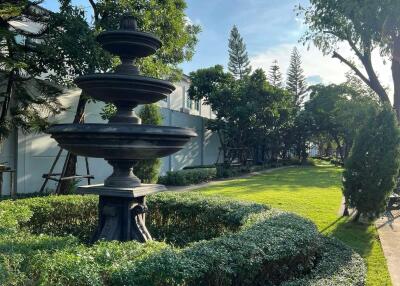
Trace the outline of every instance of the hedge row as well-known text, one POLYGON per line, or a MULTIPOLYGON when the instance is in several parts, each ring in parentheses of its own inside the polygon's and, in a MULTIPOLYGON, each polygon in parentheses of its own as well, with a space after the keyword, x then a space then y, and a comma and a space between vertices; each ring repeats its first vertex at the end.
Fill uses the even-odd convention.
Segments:
POLYGON ((225 166, 224 164, 193 166, 187 166, 182 170, 166 172, 166 175, 159 177, 158 183, 171 186, 183 186, 207 182, 216 178, 228 178, 241 175, 247 173, 261 171, 270 168, 292 165, 315 165, 313 160, 309 159, 305 162, 300 161, 297 159, 291 158, 293 159, 285 159, 278 162, 261 165, 243 166, 244 165, 232 166, 225 166))
POLYGON ((280 286, 328 286, 332 285, 351 286, 364 286, 366 282, 365 278, 366 276, 366 267, 364 261, 359 255, 354 253, 350 248, 334 238, 327 238, 323 237, 323 246, 319 257, 315 267, 312 269, 311 273, 304 277, 291 280, 284 283, 280 286))
POLYGON ((182 186, 194 184, 198 184, 203 182, 207 182, 211 180, 216 178, 216 174, 217 172, 216 168, 199 168, 195 169, 187 169, 176 171, 171 171, 167 172, 165 176, 159 177, 158 183, 166 185, 175 186, 182 186))
POLYGON ((312 223, 293 214, 271 210, 263 205, 233 201, 221 198, 205 197, 195 193, 165 193, 149 197, 148 203, 150 211, 148 218, 152 233, 160 242, 155 241, 144 244, 133 242, 101 242, 90 246, 82 242, 87 238, 87 232, 96 225, 97 198, 92 196, 76 196, 37 198, 14 201, 4 201, 0 203, 0 285, 276 285, 286 282, 290 285, 361 285, 365 272, 361 258, 340 244, 322 238, 312 223), (359 274, 353 273, 357 265, 359 274))
POLYGON ((220 197, 214 197, 211 199, 207 199, 202 195, 198 193, 177 193, 172 195, 171 193, 161 193, 155 196, 149 196, 147 203, 150 211, 147 218, 149 230, 154 238, 160 241, 166 241, 174 245, 182 246, 188 243, 201 240, 207 240, 231 232, 237 232, 249 215, 263 212, 269 209, 265 205, 235 201, 220 197))
POLYGON ((31 198, 13 201, 9 201, 10 204, 20 207, 28 207, 32 214, 27 222, 20 221, 21 228, 26 230, 33 234, 45 234, 57 236, 72 235, 77 237, 83 241, 89 241, 97 223, 98 206, 98 198, 95 196, 49 196, 44 198, 31 198))

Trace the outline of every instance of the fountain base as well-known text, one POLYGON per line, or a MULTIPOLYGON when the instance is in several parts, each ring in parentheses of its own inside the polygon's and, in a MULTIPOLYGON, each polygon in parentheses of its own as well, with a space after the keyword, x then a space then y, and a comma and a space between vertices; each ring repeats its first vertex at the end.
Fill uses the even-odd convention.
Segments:
POLYGON ((145 225, 145 217, 147 210, 145 198, 146 195, 166 190, 165 186, 153 184, 144 184, 140 187, 132 188, 112 188, 101 185, 95 185, 79 187, 77 192, 81 194, 95 194, 99 195, 99 220, 97 229, 93 237, 92 242, 103 240, 112 241, 110 240, 126 241, 135 240, 141 242, 152 240, 151 236, 145 225))

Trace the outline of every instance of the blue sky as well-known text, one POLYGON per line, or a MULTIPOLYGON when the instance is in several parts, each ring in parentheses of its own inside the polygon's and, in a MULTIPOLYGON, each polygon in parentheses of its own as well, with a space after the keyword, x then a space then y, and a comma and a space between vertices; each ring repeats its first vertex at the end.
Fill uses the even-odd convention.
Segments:
MULTIPOLYGON (((246 44, 250 60, 253 68, 262 68, 267 72, 273 60, 277 59, 282 71, 285 76, 289 63, 290 53, 293 47, 297 46, 302 56, 304 71, 310 83, 339 83, 345 80, 345 73, 349 70, 342 64, 328 55, 324 55, 312 45, 307 47, 298 42, 306 28, 302 23, 302 19, 297 17, 294 9, 296 5, 308 6, 308 0, 187 0, 188 7, 186 13, 192 22, 201 25, 202 31, 199 36, 199 42, 196 48, 196 52, 192 60, 181 65, 184 72, 188 73, 197 69, 220 64, 226 67, 228 60, 227 46, 230 31, 233 25, 237 26, 246 44)), ((384 82, 390 82, 390 67, 384 65, 377 56, 377 69, 384 82)), ((57 0, 45 0, 44 6, 51 10, 57 10, 57 0)), ((341 46, 340 50, 343 55, 351 58, 353 55, 347 46, 341 46)), ((89 7, 88 0, 72 0, 76 4, 89 7)))
MULTIPOLYGON (((227 45, 230 31, 233 25, 237 25, 238 29, 245 41, 250 58, 261 53, 270 48, 287 42, 296 43, 300 36, 301 32, 301 27, 296 19, 294 9, 295 5, 300 2, 296 0, 211 0, 207 1, 191 0, 188 3, 187 14, 192 21, 202 27, 202 31, 199 37, 199 43, 196 50, 197 51, 192 61, 183 65, 184 71, 190 71, 202 67, 214 65, 218 63, 226 66, 228 60, 227 45)), ((301 0, 301 4, 307 4, 307 0, 301 0)))

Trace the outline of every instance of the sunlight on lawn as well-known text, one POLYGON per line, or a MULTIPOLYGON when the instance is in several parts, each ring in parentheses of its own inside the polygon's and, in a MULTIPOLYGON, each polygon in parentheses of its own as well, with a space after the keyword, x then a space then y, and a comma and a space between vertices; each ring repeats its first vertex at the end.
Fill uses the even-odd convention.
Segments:
POLYGON ((273 172, 248 178, 231 180, 199 190, 206 194, 229 196, 236 199, 264 203, 276 208, 294 212, 312 220, 323 234, 335 236, 350 246, 365 258, 368 268, 367 285, 375 285, 380 286, 391 285, 390 278, 378 237, 376 229, 373 225, 363 225, 350 222, 338 215, 339 208, 341 201, 341 169, 327 164, 320 164, 314 167, 292 167, 275 170, 273 172))

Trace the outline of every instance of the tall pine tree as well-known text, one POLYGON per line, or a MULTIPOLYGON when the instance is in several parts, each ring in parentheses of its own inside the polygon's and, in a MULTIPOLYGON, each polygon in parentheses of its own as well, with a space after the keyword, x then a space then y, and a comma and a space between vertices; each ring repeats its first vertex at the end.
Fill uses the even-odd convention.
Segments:
POLYGON ((271 67, 270 68, 268 78, 268 80, 272 86, 280 88, 282 88, 283 85, 282 80, 282 74, 279 66, 277 60, 274 60, 271 67))
POLYGON ((307 90, 307 84, 305 79, 304 72, 301 66, 302 65, 300 53, 295 46, 291 54, 290 64, 288 69, 286 87, 289 92, 293 95, 296 106, 299 106, 307 90))
POLYGON ((246 50, 246 46, 235 24, 231 31, 228 45, 229 49, 229 59, 228 68, 231 73, 235 76, 235 78, 241 79, 245 76, 249 75, 251 71, 250 60, 249 62, 248 55, 246 50))

